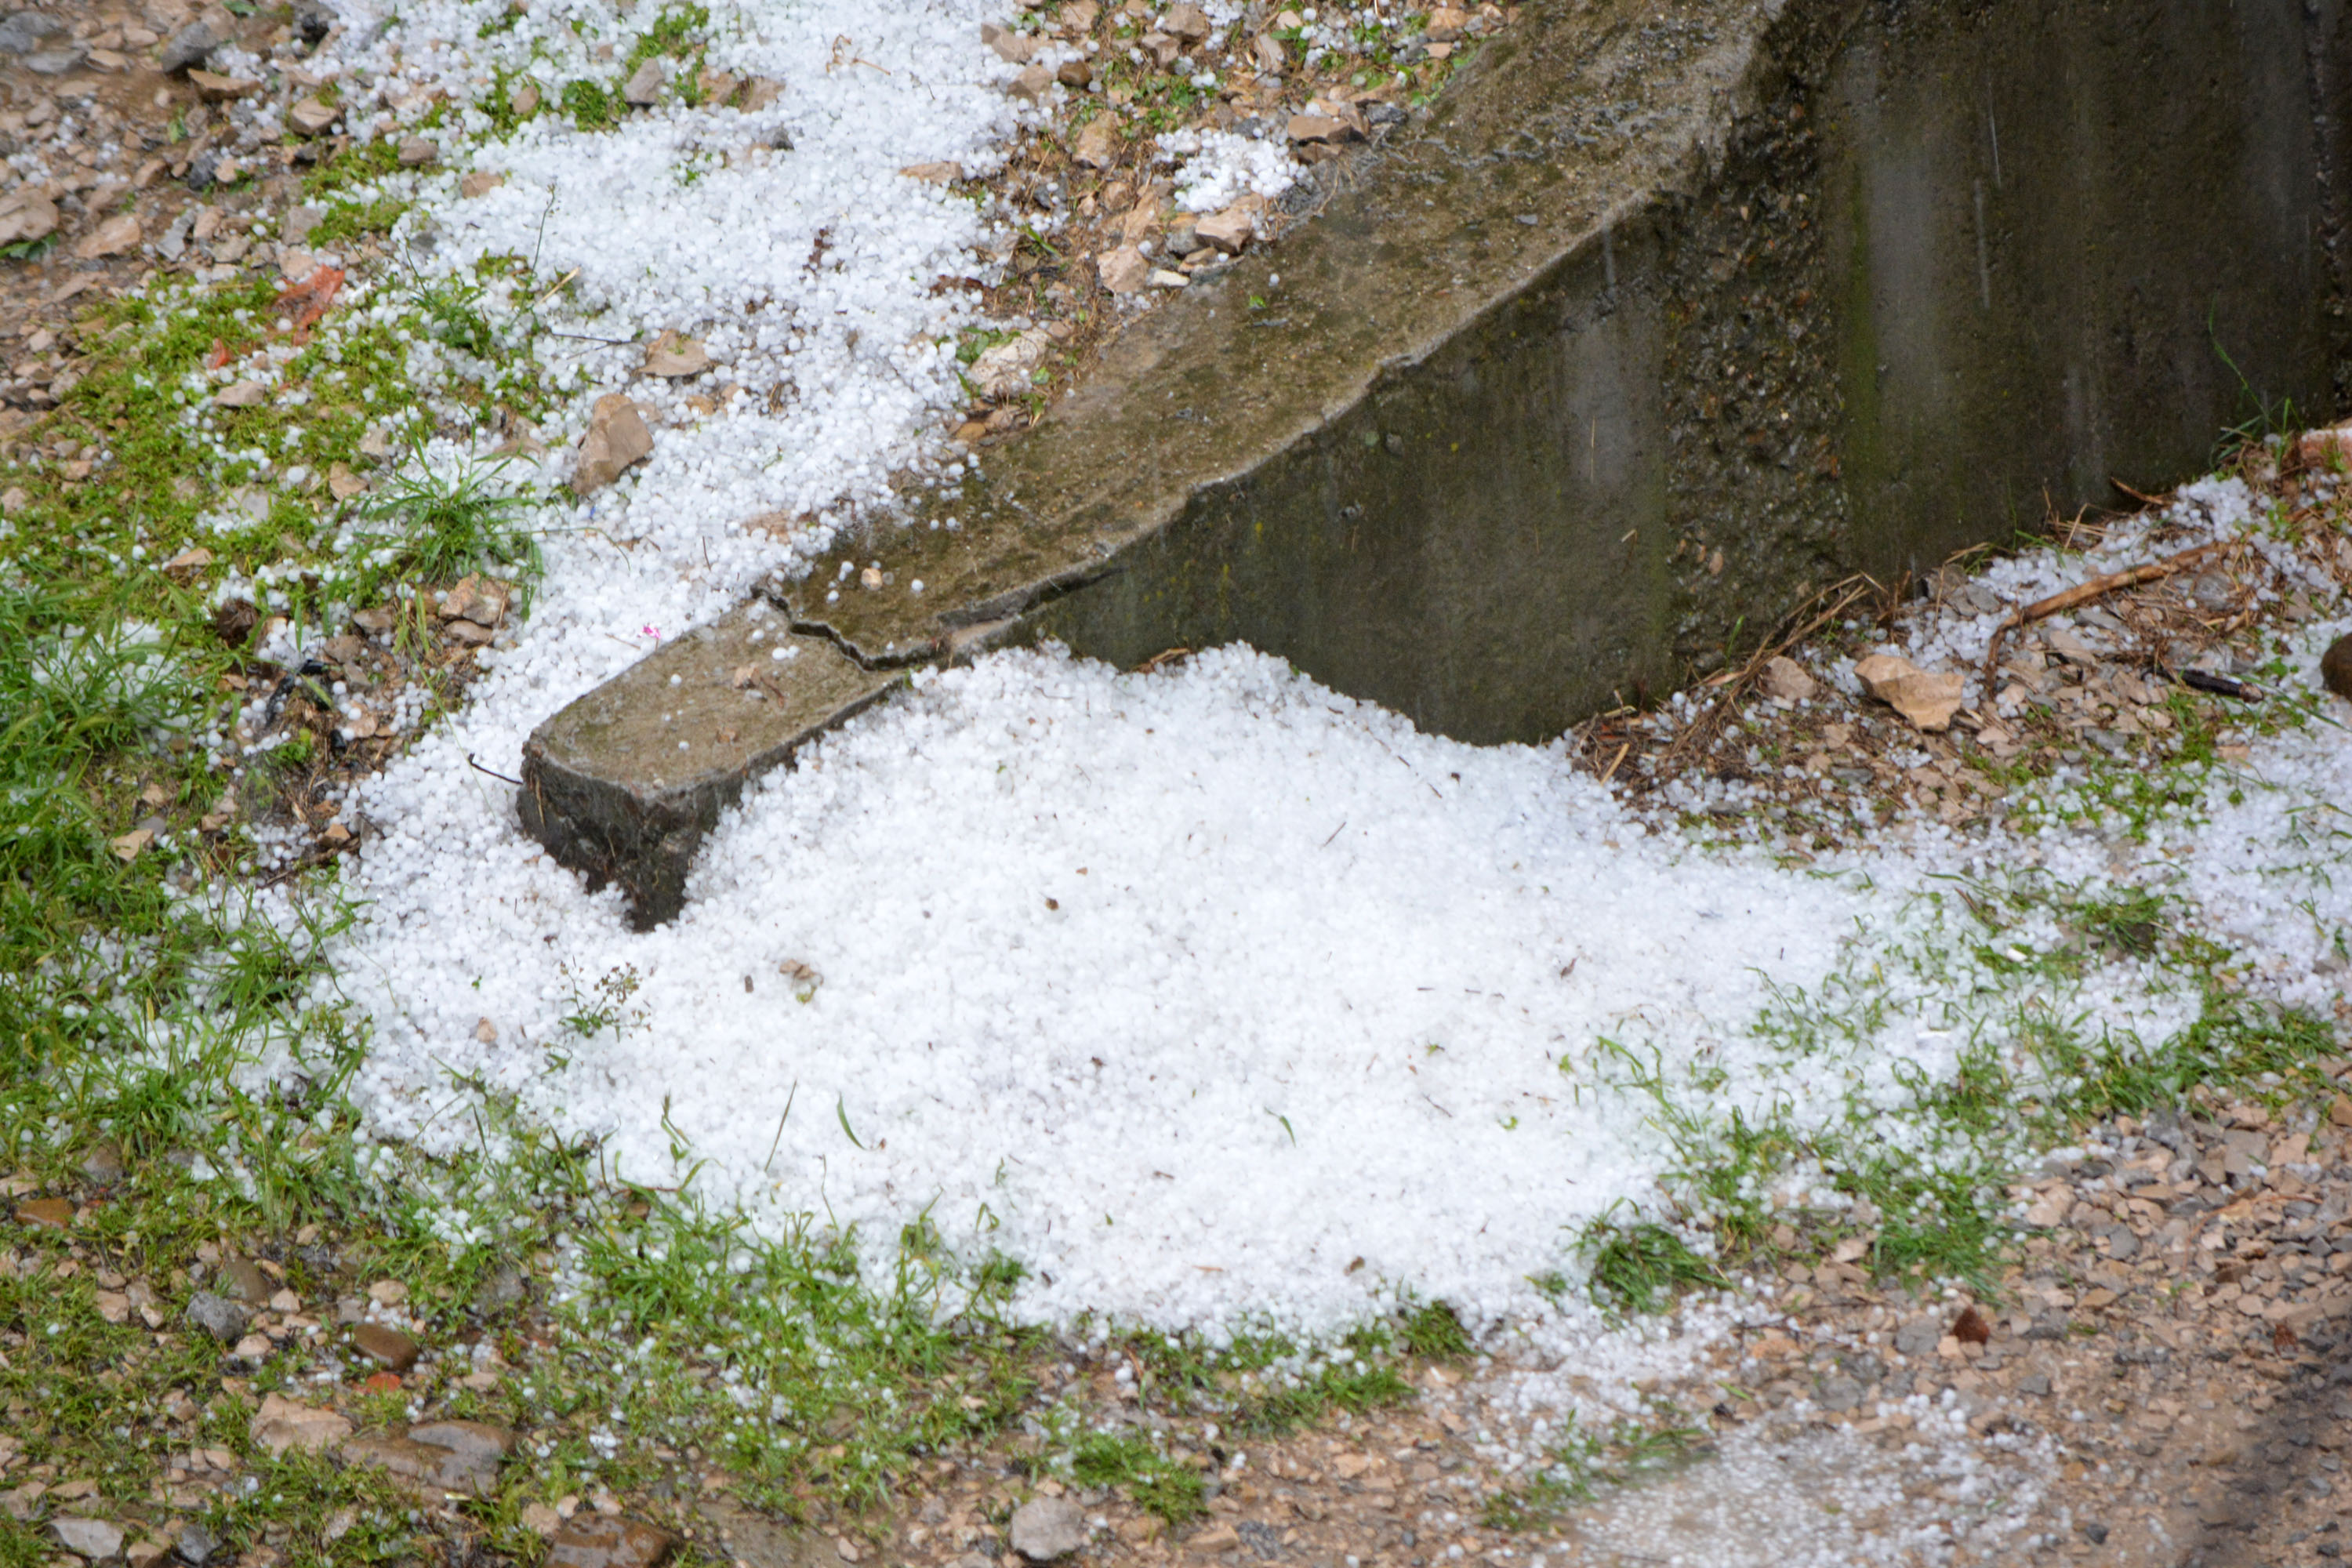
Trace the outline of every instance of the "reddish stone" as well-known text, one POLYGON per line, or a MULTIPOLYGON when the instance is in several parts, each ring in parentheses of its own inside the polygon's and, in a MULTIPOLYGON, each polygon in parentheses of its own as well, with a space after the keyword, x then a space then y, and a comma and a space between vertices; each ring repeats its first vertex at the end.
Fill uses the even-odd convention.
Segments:
POLYGON ((74 1217, 74 1209, 70 1201, 63 1198, 33 1199, 19 1205, 16 1211, 16 1220, 25 1225, 61 1229, 69 1228, 74 1217))
POLYGON ((418 1344, 407 1335, 374 1323, 362 1323, 353 1330, 353 1344, 360 1352, 394 1373, 404 1372, 415 1363, 419 1354, 418 1344))
POLYGON ((636 1521, 584 1514, 562 1525, 551 1540, 544 1568, 656 1568, 667 1561, 677 1544, 668 1533, 636 1521))

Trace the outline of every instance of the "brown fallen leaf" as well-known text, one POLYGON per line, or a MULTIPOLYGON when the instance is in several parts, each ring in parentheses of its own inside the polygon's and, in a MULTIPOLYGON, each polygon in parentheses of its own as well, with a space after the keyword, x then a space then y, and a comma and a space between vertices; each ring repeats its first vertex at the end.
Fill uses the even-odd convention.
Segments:
POLYGON ((1975 1306, 1969 1306, 1962 1310, 1954 1322, 1951 1331, 1953 1337, 1965 1344, 1984 1345, 1989 1342, 1990 1335, 1990 1324, 1975 1306))
POLYGON ((1948 728, 1963 702, 1967 679, 1958 674, 1930 673, 1896 656, 1877 653, 1856 662, 1854 672, 1871 696, 1888 704, 1917 730, 1934 732, 1948 728))

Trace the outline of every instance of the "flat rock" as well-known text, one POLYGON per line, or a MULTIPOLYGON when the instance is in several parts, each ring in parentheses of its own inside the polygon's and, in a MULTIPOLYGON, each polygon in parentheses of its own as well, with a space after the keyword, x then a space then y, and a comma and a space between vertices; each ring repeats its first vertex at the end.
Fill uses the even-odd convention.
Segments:
POLYGON ((676 1538, 646 1523, 617 1517, 585 1515, 560 1524, 551 1537, 542 1568, 656 1568, 669 1558, 677 1544, 676 1538))
POLYGON ((666 74, 660 62, 655 58, 647 58, 639 65, 623 86, 622 95, 625 102, 637 107, 648 107, 658 101, 666 81, 666 74))
POLYGON ((234 1344, 242 1334, 248 1316, 246 1309, 220 1295, 208 1291, 199 1291, 192 1298, 186 1310, 186 1320, 193 1326, 224 1344, 234 1344))
POLYGON ((104 221, 75 247, 77 256, 83 259, 98 259, 118 256, 137 248, 143 239, 141 221, 135 214, 122 214, 104 221))
POLYGON ((438 144, 427 138, 413 135, 402 138, 398 145, 396 155, 401 166, 414 168, 436 163, 440 156, 438 144))
POLYGON ((124 1537, 121 1528, 103 1521, 66 1515, 52 1521, 49 1533, 61 1545, 80 1557, 93 1561, 102 1561, 115 1557, 121 1552, 124 1537))
POLYGON ((1930 1313, 1919 1315, 1906 1321, 1897 1329, 1895 1338, 1895 1348, 1906 1356, 1916 1357, 1933 1354, 1943 1334, 1943 1323, 1940 1315, 1930 1313))
POLYGON ((352 1434, 352 1423, 332 1411, 307 1405, 273 1393, 266 1396, 261 1409, 249 1425, 249 1440, 277 1456, 290 1448, 305 1452, 327 1452, 352 1434))
POLYGON ((303 134, 315 136, 331 129, 341 114, 339 109, 312 97, 299 100, 287 110, 287 121, 291 127, 303 134))
POLYGON ((486 1461, 493 1467, 514 1450, 516 1436, 509 1428, 481 1422, 451 1419, 424 1424, 410 1427, 407 1436, 411 1441, 446 1450, 478 1461, 486 1461))
POLYGON ((267 1302, 274 1291, 271 1284, 257 1265, 245 1258, 230 1258, 220 1265, 215 1285, 221 1295, 256 1308, 267 1302))
POLYGON ((230 77, 198 68, 190 68, 188 79, 203 100, 209 103, 230 101, 250 96, 261 90, 262 83, 257 79, 230 77))
POLYGON ((1870 695, 1894 708, 1904 719, 1920 731, 1934 731, 1948 728, 1965 697, 1966 679, 1962 675, 1927 672, 1897 656, 1875 653, 1857 662, 1853 671, 1870 695))
POLYGON ((1010 1540, 1014 1551, 1030 1563, 1046 1563, 1077 1551, 1087 1541, 1087 1529, 1083 1512, 1075 1500, 1066 1498, 1035 1498, 1015 1510, 1010 1521, 1010 1540))
POLYGON ((213 398, 216 405, 230 408, 245 408, 256 406, 268 400, 268 389, 259 383, 250 380, 239 380, 221 389, 213 398))
POLYGON ((1328 144, 1360 139, 1360 133, 1345 121, 1330 116, 1300 114, 1290 116, 1287 121, 1287 135, 1293 142, 1328 144))
POLYGON ((1138 292, 1145 287, 1153 269, 1138 247, 1129 244, 1106 252, 1097 258, 1097 274, 1104 287, 1113 293, 1125 294, 1138 292))
POLYGON ((364 1321, 353 1328, 352 1343, 361 1353, 393 1372, 404 1373, 414 1365, 419 1355, 419 1346, 409 1335, 379 1324, 364 1321))
POLYGON ((200 20, 191 23, 175 33, 163 47, 159 62, 161 69, 167 73, 184 72, 202 64, 224 40, 206 22, 200 20))
POLYGON ((44 1228, 67 1229, 71 1226, 74 1216, 73 1205, 69 1200, 62 1198, 39 1198, 26 1201, 16 1207, 16 1215, 20 1224, 44 1228))
POLYGON ((0 245, 13 245, 44 239, 56 231, 59 222, 59 212, 52 201, 39 191, 22 185, 0 199, 0 245))
POLYGON ((339 1451, 344 1461, 378 1468, 397 1480, 426 1494, 463 1494, 484 1498, 497 1489, 498 1459, 398 1437, 365 1437, 344 1441, 339 1451))
POLYGON ((667 379, 682 378, 698 374, 709 369, 713 362, 705 346, 696 340, 677 338, 675 333, 667 332, 648 348, 643 367, 646 374, 667 379))
POLYGON ((1237 206, 1200 218, 1194 226, 1194 235, 1200 242, 1210 245, 1228 255, 1239 255, 1245 247, 1255 234, 1254 218, 1248 211, 1237 206))
POLYGON ((1781 654, 1768 660, 1761 675, 1761 687, 1767 696, 1778 701, 1794 702, 1811 700, 1818 692, 1818 684, 1809 673, 1792 658, 1781 654))

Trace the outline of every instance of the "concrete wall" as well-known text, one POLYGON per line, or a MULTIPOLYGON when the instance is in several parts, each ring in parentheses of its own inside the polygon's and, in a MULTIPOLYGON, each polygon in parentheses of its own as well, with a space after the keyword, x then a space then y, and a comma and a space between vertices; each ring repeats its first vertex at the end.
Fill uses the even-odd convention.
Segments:
POLYGON ((1174 523, 1125 548, 1109 577, 1040 609, 1031 627, 1115 661, 1240 638, 1284 655, 1318 678, 1466 740, 1537 740, 1611 702, 1650 697, 1720 662, 1736 626, 1753 637, 1812 589, 1857 568, 1887 579, 2088 504, 2128 504, 2111 480, 2157 489, 2203 469, 2221 430, 2287 398, 2312 416, 2336 412, 2347 362, 2340 240, 2346 38, 2335 3, 1863 5, 1792 2, 1760 34, 1744 104, 1699 176, 1624 213, 1433 351, 1382 369, 1360 401, 1246 474, 1198 490, 1174 523))

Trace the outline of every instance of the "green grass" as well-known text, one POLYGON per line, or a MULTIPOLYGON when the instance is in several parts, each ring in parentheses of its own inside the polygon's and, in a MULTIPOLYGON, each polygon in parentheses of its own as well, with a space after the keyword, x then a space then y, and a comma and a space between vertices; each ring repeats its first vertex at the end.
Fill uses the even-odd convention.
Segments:
POLYGON ((1652 1121, 1675 1149, 1667 1204, 1653 1215, 1613 1215, 1582 1227, 1571 1243, 1595 1302, 1618 1314, 1662 1310, 1688 1289, 1720 1287, 1743 1268, 1768 1268, 1787 1256, 1817 1258, 1853 1236, 1868 1243, 1859 1264, 1885 1281, 1959 1280, 1989 1294, 2018 1241, 2005 1185, 2037 1155, 2105 1117, 2179 1104, 2201 1086, 2275 1104, 2333 1092, 2323 1068, 2341 1048, 2325 1019, 2248 999, 2231 978, 2231 956, 2192 929, 2190 910, 2146 888, 2092 892, 2023 875, 2001 885, 1979 881, 1915 900, 1900 929, 1855 945, 1843 964, 1815 989, 1777 988, 1752 1031, 1774 1046, 1781 1065, 1739 1084, 1717 1068, 1695 1068, 1675 1083, 1653 1058, 1608 1040, 1562 1070, 1654 1103, 1652 1121), (2080 997, 2084 980, 2109 961, 2145 965, 2148 995, 2191 1005, 2187 1025, 2155 1040, 2096 1016, 2080 997), (1935 1078, 1907 1058, 1885 1059, 1883 1041, 1906 1019, 1960 1039, 1955 1071, 1935 1078), (1842 1108, 1801 1117, 1775 1079, 1801 1076, 1848 1082, 1842 1108), (1815 1197, 1782 1202, 1774 1193, 1797 1170, 1812 1171, 1815 1197))
POLYGON ((1069 1446, 1069 1468, 1074 1479, 1087 1487, 1120 1489, 1139 1507, 1173 1525, 1181 1525, 1205 1514, 1204 1486, 1200 1471, 1175 1460, 1137 1434, 1096 1432, 1079 1437, 1069 1446))
POLYGON ((618 124, 625 110, 625 105, 616 92, 593 79, 581 78, 565 82, 560 96, 560 105, 580 131, 588 132, 610 130, 618 124))
POLYGON ((404 581, 447 582, 475 572, 531 584, 542 570, 542 552, 529 522, 530 494, 504 483, 507 460, 465 465, 446 473, 432 468, 420 451, 366 501, 355 537, 375 558, 361 579, 362 598, 382 584, 404 581))
POLYGON ((1661 1310, 1684 1290, 1696 1288, 1725 1288, 1728 1283, 1670 1228, 1652 1222, 1600 1218, 1579 1227, 1574 1249, 1586 1268, 1592 1300, 1614 1314, 1647 1314, 1661 1310))

